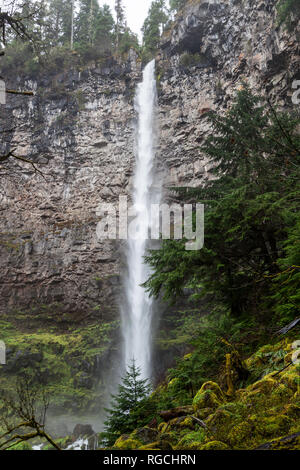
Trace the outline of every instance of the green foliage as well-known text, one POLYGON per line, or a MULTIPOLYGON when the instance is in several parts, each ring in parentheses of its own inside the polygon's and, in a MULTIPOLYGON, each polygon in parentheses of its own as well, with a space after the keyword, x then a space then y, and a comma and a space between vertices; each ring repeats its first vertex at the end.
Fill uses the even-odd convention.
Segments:
POLYGON ((120 34, 119 43, 119 52, 122 56, 123 55, 128 53, 130 49, 134 49, 137 52, 139 52, 140 48, 137 35, 131 32, 129 28, 126 28, 122 34, 120 34))
POLYGON ((287 239, 284 243, 284 250, 285 256, 277 261, 282 271, 273 277, 274 283, 274 294, 273 299, 275 302, 275 307, 281 324, 284 325, 299 314, 300 296, 300 224, 299 215, 294 214, 295 224, 289 227, 287 239))
POLYGON ((298 21, 300 17, 300 5, 299 0, 279 0, 278 5, 277 3, 278 16, 278 20, 279 24, 280 24, 284 23, 286 26, 288 30, 292 30, 294 26, 298 21))
POLYGON ((83 47, 88 48, 88 46, 97 48, 101 48, 102 52, 108 49, 111 50, 112 46, 113 37, 114 21, 109 7, 106 5, 100 8, 97 0, 81 0, 79 12, 76 18, 75 27, 75 41, 78 48, 83 47))
POLYGON ((192 54, 188 52, 186 52, 180 56, 180 65, 185 67, 189 67, 194 66, 201 64, 205 61, 206 61, 205 57, 204 57, 199 53, 192 54))
POLYGON ((161 32, 167 22, 168 18, 166 10, 165 0, 153 0, 150 7, 147 18, 145 19, 142 30, 143 32, 143 45, 144 51, 153 55, 158 50, 161 36, 161 32))
MULTIPOLYGON (((262 301, 271 291, 274 277, 280 270, 281 258, 297 235, 294 231, 299 219, 299 160, 300 137, 297 128, 300 118, 286 113, 279 113, 251 93, 245 83, 231 108, 224 117, 212 112, 207 115, 214 133, 206 139, 202 150, 210 160, 212 178, 201 188, 177 188, 176 191, 183 201, 205 203, 205 247, 199 251, 186 251, 184 241, 164 241, 160 251, 153 251, 146 259, 154 271, 145 285, 150 293, 157 296, 162 289, 165 299, 174 300, 187 287, 194 290, 193 300, 205 296, 214 302, 219 300, 237 317, 245 312, 262 315, 262 301)), ((285 293, 291 300, 296 293, 296 278, 288 277, 285 293)))
POLYGON ((14 72, 34 76, 39 72, 56 72, 74 67, 81 68, 93 61, 102 61, 116 53, 122 56, 128 53, 129 49, 134 48, 138 53, 140 49, 137 36, 126 26, 126 19, 123 11, 121 19, 118 15, 119 24, 116 24, 108 5, 99 6, 98 0, 80 0, 74 14, 74 38, 72 51, 71 46, 72 13, 71 2, 66 0, 54 0, 50 2, 40 0, 32 2, 26 2, 26 6, 19 12, 24 18, 24 24, 28 33, 33 41, 20 41, 13 32, 8 32, 7 39, 6 55, 0 62, 7 74, 14 72))
POLYGON ((121 381, 119 388, 118 394, 112 396, 112 408, 106 410, 108 414, 108 418, 105 423, 105 430, 102 434, 102 437, 108 445, 112 445, 121 434, 129 433, 139 426, 145 424, 143 422, 143 413, 144 401, 150 392, 150 386, 147 379, 141 379, 140 377, 141 373, 139 368, 135 365, 135 361, 133 360, 121 381))
POLYGON ((48 14, 45 22, 44 23, 45 35, 47 39, 52 46, 70 44, 71 34, 72 8, 72 3, 68 0, 53 0, 49 3, 48 10, 48 14))
MULTIPOLYGON (((66 315, 46 306, 38 309, 31 314, 24 312, 13 312, 13 324, 10 323, 12 314, 6 319, 2 318, 0 323, 1 337, 5 342, 9 351, 6 368, 1 371, 1 387, 6 392, 13 391, 15 381, 23 377, 25 372, 28 376, 33 377, 36 384, 41 384, 43 388, 51 397, 51 405, 61 411, 67 409, 85 412, 96 403, 98 407, 105 393, 105 385, 101 376, 102 384, 101 389, 98 388, 98 382, 94 372, 95 368, 109 349, 118 324, 113 322, 80 326, 74 324, 74 319, 71 315, 68 323, 66 315), (66 332, 66 324, 70 325, 66 332), (62 326, 59 326, 58 316, 62 326)), ((0 415, 2 404, 0 402, 0 415)))
POLYGON ((170 7, 171 11, 175 11, 177 12, 181 10, 185 5, 187 2, 187 0, 170 0, 170 7))

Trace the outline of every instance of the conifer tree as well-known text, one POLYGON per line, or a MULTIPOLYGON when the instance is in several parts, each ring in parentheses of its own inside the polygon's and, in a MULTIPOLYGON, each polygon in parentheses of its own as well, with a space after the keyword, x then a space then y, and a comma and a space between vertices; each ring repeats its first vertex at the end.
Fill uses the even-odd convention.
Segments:
POLYGON ((149 395, 151 388, 147 379, 141 379, 140 377, 141 373, 140 368, 136 366, 134 359, 129 366, 127 371, 121 381, 121 385, 119 385, 119 390, 117 395, 112 395, 112 407, 106 410, 108 414, 108 417, 105 423, 105 431, 103 434, 104 439, 110 444, 113 444, 118 437, 123 433, 130 432, 138 426, 141 414, 142 414, 141 410, 144 399, 149 395))
POLYGON ((289 31, 293 29, 293 22, 295 26, 296 25, 298 20, 299 20, 300 14, 300 4, 299 0, 279 0, 278 5, 277 3, 278 17, 278 21, 280 24, 284 23, 289 31))
POLYGON ((71 34, 72 18, 72 3, 68 0, 53 0, 48 3, 48 12, 46 24, 47 28, 46 36, 51 45, 55 46, 70 43, 71 34))
POLYGON ((229 308, 232 314, 237 316, 257 308, 261 300, 271 293, 273 281, 284 266, 288 268, 293 259, 293 267, 285 280, 282 276, 281 292, 282 312, 284 303, 290 297, 290 306, 295 302, 298 265, 298 255, 292 258, 291 249, 297 254, 295 243, 299 217, 299 188, 300 174, 299 159, 300 154, 299 117, 285 113, 278 113, 261 98, 253 95, 245 84, 231 109, 224 115, 212 112, 208 116, 212 126, 212 135, 207 138, 201 150, 209 157, 211 165, 211 176, 204 186, 197 188, 177 188, 176 192, 183 201, 205 203, 205 242, 203 250, 187 252, 183 241, 163 241, 162 250, 152 252, 146 259, 154 271, 145 285, 151 294, 158 295, 162 289, 166 298, 175 299, 187 287, 194 289, 194 300, 205 295, 229 308), (287 257, 280 262, 285 249, 287 257))
POLYGON ((120 45, 121 36, 124 31, 126 22, 125 19, 124 8, 122 2, 122 0, 115 0, 116 23, 116 45, 117 51, 119 51, 120 45))
POLYGON ((97 51, 103 51, 112 47, 112 37, 114 25, 114 21, 109 6, 105 4, 103 7, 99 7, 97 0, 80 0, 80 7, 79 12, 76 18, 75 38, 77 46, 81 47, 97 47, 97 51))
POLYGON ((187 0, 170 0, 170 7, 171 11, 175 11, 177 12, 181 10, 187 2, 187 0))
POLYGON ((143 45, 146 52, 153 55, 159 47, 160 42, 161 34, 163 28, 167 22, 168 18, 166 11, 166 7, 165 0, 153 0, 150 7, 147 18, 145 20, 142 28, 143 36, 143 45))

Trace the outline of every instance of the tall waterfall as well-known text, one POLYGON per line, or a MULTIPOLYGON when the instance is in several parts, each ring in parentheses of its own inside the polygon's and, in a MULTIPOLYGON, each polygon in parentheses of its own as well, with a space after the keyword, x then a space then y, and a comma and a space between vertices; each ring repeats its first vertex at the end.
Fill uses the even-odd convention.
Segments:
POLYGON ((122 309, 122 320, 124 340, 126 367, 134 359, 136 364, 141 370, 141 378, 151 378, 151 343, 152 301, 141 284, 145 282, 149 275, 149 269, 145 263, 143 258, 149 245, 147 240, 151 221, 151 213, 150 208, 151 204, 158 201, 153 189, 154 177, 154 165, 156 134, 155 118, 157 95, 155 73, 155 62, 154 60, 145 67, 143 74, 143 81, 138 86, 135 99, 135 107, 138 115, 136 161, 132 197, 135 216, 129 227, 127 258, 127 272, 125 282, 125 294, 126 300, 122 309))

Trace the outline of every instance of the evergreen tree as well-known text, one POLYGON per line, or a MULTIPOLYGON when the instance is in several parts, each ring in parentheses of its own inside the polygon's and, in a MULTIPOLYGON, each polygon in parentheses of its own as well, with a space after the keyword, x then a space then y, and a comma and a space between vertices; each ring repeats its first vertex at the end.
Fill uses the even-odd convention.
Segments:
POLYGON ((75 23, 75 40, 78 48, 93 47, 97 47, 97 52, 112 48, 114 21, 109 6, 105 4, 103 7, 99 7, 97 0, 80 0, 80 8, 75 23))
POLYGON ((149 395, 151 388, 149 382, 140 378, 141 373, 139 368, 135 364, 134 359, 129 366, 125 375, 122 379, 118 394, 112 396, 112 408, 106 410, 108 414, 108 418, 105 423, 105 431, 102 435, 109 445, 113 444, 120 435, 134 430, 139 424, 142 416, 143 400, 149 395))
MULTIPOLYGON (((256 311, 263 298, 270 294, 273 280, 280 270, 280 261, 287 243, 286 250, 294 244, 295 232, 297 225, 297 213, 300 175, 299 170, 300 138, 297 130, 299 119, 286 113, 280 114, 270 107, 260 98, 252 95, 248 87, 244 85, 231 109, 225 116, 211 113, 209 117, 213 130, 212 136, 208 137, 202 149, 210 159, 212 167, 210 180, 202 187, 193 189, 177 188, 176 192, 184 200, 191 202, 201 202, 205 204, 205 245, 202 250, 189 252, 185 250, 184 242, 171 240, 163 242, 162 250, 153 252, 146 258, 153 269, 153 274, 145 285, 152 294, 157 295, 163 289, 165 298, 173 299, 181 293, 186 286, 194 289, 194 299, 205 295, 226 305, 233 315, 240 315, 245 311, 256 311)), ((297 277, 293 277, 295 282, 289 281, 289 290, 284 292, 291 298, 295 293, 297 277)), ((297 265, 296 254, 293 264, 297 265)), ((290 263, 286 258, 285 265, 290 263)))
POLYGON ((143 42, 144 50, 149 53, 153 55, 159 47, 161 35, 161 32, 168 20, 168 17, 166 11, 166 7, 165 0, 153 0, 150 7, 147 18, 145 20, 142 28, 143 36, 143 42))
POLYGON ((184 7, 187 2, 187 0, 170 0, 170 7, 171 11, 175 11, 178 12, 184 7))
POLYGON ((70 44, 71 37, 72 15, 72 3, 68 0, 52 0, 48 2, 48 12, 46 24, 47 24, 47 31, 46 35, 48 40, 52 46, 63 45, 69 43, 70 44))
POLYGON ((300 4, 299 0, 280 0, 277 5, 278 15, 278 20, 280 24, 284 23, 289 31, 293 28, 293 24, 294 22, 295 26, 299 19, 300 15, 300 4))
POLYGON ((79 12, 76 18, 75 35, 76 42, 82 45, 83 44, 93 45, 95 41, 95 24, 97 16, 99 12, 99 5, 97 0, 80 0, 79 5, 79 12))
POLYGON ((126 23, 123 4, 122 5, 122 0, 115 0, 116 23, 116 47, 118 52, 119 50, 121 40, 121 36, 124 32, 126 28, 126 23))
POLYGON ((113 40, 113 34, 115 23, 109 6, 105 4, 99 10, 97 15, 95 19, 95 44, 103 50, 110 49, 112 48, 113 40))

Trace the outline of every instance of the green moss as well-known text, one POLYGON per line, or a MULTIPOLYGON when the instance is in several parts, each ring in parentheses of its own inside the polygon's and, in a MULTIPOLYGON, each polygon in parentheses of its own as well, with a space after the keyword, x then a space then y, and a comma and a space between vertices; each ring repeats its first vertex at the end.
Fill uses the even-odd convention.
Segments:
MULTIPOLYGON (((14 324, 2 319, 0 323, 1 337, 5 342, 8 351, 7 364, 3 371, 1 379, 1 388, 6 393, 14 392, 16 380, 25 373, 33 378, 37 384, 42 383, 45 392, 49 395, 52 407, 56 410, 67 409, 78 412, 85 412, 96 403, 100 403, 105 391, 103 386, 100 390, 97 386, 98 379, 93 371, 110 346, 114 333, 118 326, 117 322, 106 323, 93 325, 85 325, 79 328, 76 324, 62 331, 59 323, 54 326, 53 322, 48 328, 48 322, 42 327, 37 313, 35 327, 32 313, 19 312, 13 316, 14 324), (29 327, 32 331, 28 331, 29 327)), ((48 309, 41 306, 42 318, 50 315, 48 309)))
POLYGON ((174 430, 179 430, 187 428, 190 429, 194 429, 195 427, 195 423, 193 419, 189 416, 185 417, 183 417, 175 418, 169 421, 168 424, 168 429, 169 427, 171 431, 174 430))
POLYGON ((137 449, 139 450, 160 450, 159 446, 159 442, 155 442, 145 445, 142 446, 137 449))
POLYGON ((115 442, 114 447, 115 449, 120 450, 132 450, 139 449, 142 445, 142 443, 140 441, 132 439, 129 438, 129 439, 124 440, 120 438, 115 442))
POLYGON ((226 444, 222 442, 218 441, 211 441, 201 446, 199 450, 230 450, 230 447, 226 444))
POLYGON ((20 442, 19 444, 15 445, 9 449, 8 450, 18 451, 29 450, 31 451, 32 449, 32 444, 31 446, 30 442, 20 442))
POLYGON ((205 430, 201 430, 199 431, 190 432, 184 435, 176 447, 177 449, 190 450, 198 450, 198 449, 203 443, 206 437, 205 430))
POLYGON ((193 401, 193 405, 195 412, 204 408, 210 408, 215 409, 217 408, 221 405, 221 401, 219 400, 217 395, 211 390, 210 389, 206 390, 202 387, 198 392, 194 398, 193 401))
POLYGON ((246 449, 247 447, 247 442, 253 437, 253 433, 255 428, 254 424, 250 421, 243 421, 238 424, 231 429, 228 435, 228 440, 233 448, 242 449, 246 449))
POLYGON ((225 397, 221 389, 218 384, 212 381, 208 381, 203 384, 200 390, 200 392, 203 392, 207 390, 213 391, 216 396, 219 399, 217 400, 224 401, 225 399, 225 397))
POLYGON ((268 438, 273 437, 277 437, 288 434, 289 431, 292 425, 292 420, 288 417, 284 415, 273 416, 265 417, 261 419, 256 421, 256 432, 264 437, 268 438))

